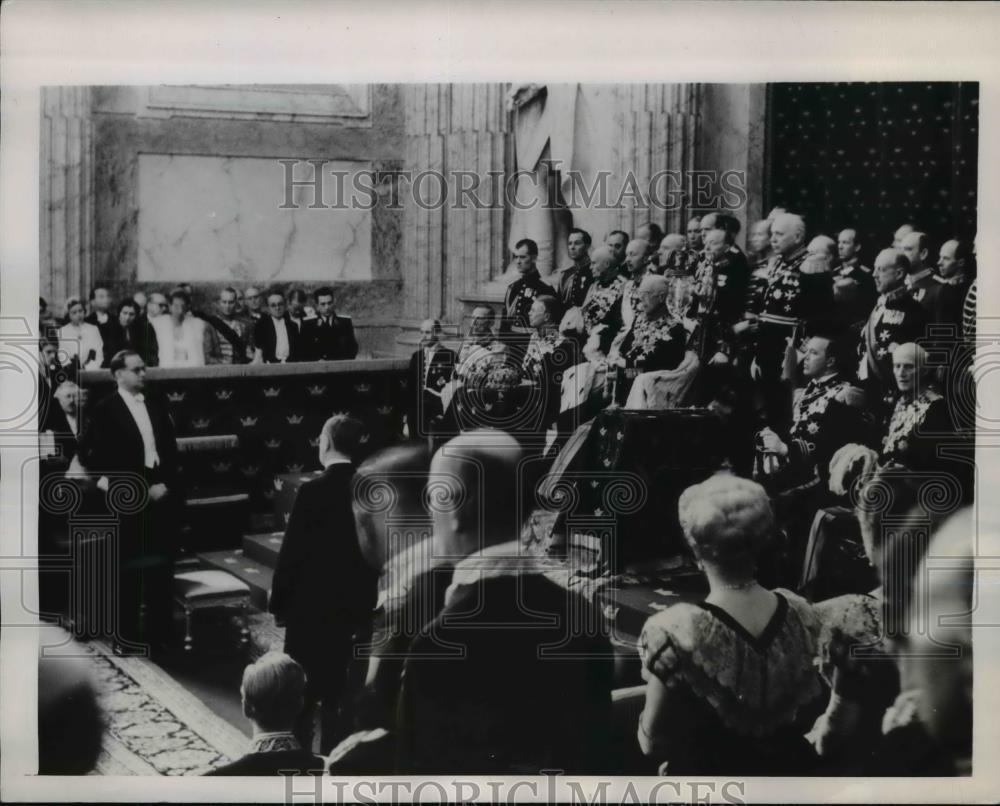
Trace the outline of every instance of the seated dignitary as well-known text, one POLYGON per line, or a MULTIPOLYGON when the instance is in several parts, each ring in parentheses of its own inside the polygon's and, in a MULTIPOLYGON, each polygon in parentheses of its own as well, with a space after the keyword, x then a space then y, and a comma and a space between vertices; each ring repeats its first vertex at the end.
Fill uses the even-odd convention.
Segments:
POLYGON ((808 383, 794 402, 792 424, 782 437, 768 426, 757 435, 759 471, 766 484, 774 492, 803 491, 810 487, 826 488, 830 460, 837 449, 850 442, 865 441, 869 428, 860 405, 860 394, 851 384, 852 350, 843 335, 829 331, 820 331, 807 340, 801 371, 808 383))
POLYGON ((639 720, 638 739, 643 750, 665 775, 782 775, 809 774, 816 764, 815 752, 803 736, 824 706, 823 691, 815 662, 817 652, 815 618, 807 601, 786 590, 767 590, 755 580, 756 557, 773 538, 775 526, 767 494, 758 484, 721 472, 684 492, 677 505, 684 534, 706 575, 711 591, 704 602, 675 604, 648 619, 639 638, 643 675, 647 682, 645 708, 639 720))
POLYGON ((562 374, 576 363, 572 345, 559 331, 556 317, 560 308, 559 300, 551 296, 543 295, 536 298, 529 313, 529 324, 534 328, 521 365, 523 378, 532 385, 532 393, 527 404, 539 413, 538 426, 542 432, 553 426, 559 414, 562 374))
POLYGON ((522 555, 518 541, 522 519, 518 466, 522 456, 511 436, 483 431, 459 436, 434 456, 429 484, 443 486, 443 493, 432 506, 433 556, 457 563, 444 607, 422 630, 409 649, 399 707, 399 772, 427 774, 454 772, 538 774, 546 768, 578 773, 614 769, 608 746, 612 658, 607 637, 598 628, 591 606, 544 576, 544 568, 522 555))
POLYGON ((110 358, 120 350, 129 349, 139 353, 148 366, 157 366, 159 354, 157 339, 153 328, 145 318, 140 316, 141 307, 133 300, 125 300, 118 305, 117 318, 108 325, 105 331, 107 338, 105 342, 105 352, 107 356, 105 367, 109 364, 110 358))
POLYGON ((649 271, 646 255, 648 245, 646 241, 634 239, 627 246, 622 267, 627 273, 626 283, 623 288, 622 301, 622 319, 625 330, 630 328, 636 314, 641 308, 641 303, 639 297, 639 288, 642 281, 649 271))
POLYGON ((189 294, 178 287, 170 292, 168 314, 154 319, 151 323, 156 335, 159 357, 159 366, 167 368, 201 366, 218 363, 220 355, 218 341, 214 328, 210 327, 204 319, 193 315, 190 311, 191 302, 189 294))
POLYGON ((311 360, 349 360, 357 357, 358 347, 351 318, 337 315, 335 311, 333 289, 324 286, 315 292, 317 318, 306 320, 305 329, 307 357, 311 360))
POLYGON ((77 384, 70 379, 60 382, 53 395, 53 400, 46 413, 44 422, 40 422, 39 430, 48 433, 53 456, 57 456, 60 462, 70 462, 76 454, 82 433, 81 409, 80 402, 81 391, 77 384))
POLYGON ((555 277, 555 289, 564 309, 569 309, 582 305, 593 278, 591 270, 591 258, 589 252, 592 241, 590 234, 584 230, 577 228, 570 231, 567 240, 567 247, 572 264, 558 271, 555 277))
POLYGON ((465 366, 475 363, 474 357, 484 352, 495 352, 503 349, 503 345, 496 337, 493 330, 496 317, 495 311, 490 306, 477 306, 472 312, 468 333, 463 340, 457 356, 457 373, 461 377, 466 374, 465 366))
POLYGON ((407 410, 407 427, 411 438, 427 437, 441 421, 444 411, 442 392, 451 379, 455 369, 457 357, 454 351, 441 344, 442 331, 440 322, 436 319, 427 319, 421 324, 419 348, 411 355, 408 373, 412 398, 407 410))
POLYGON ((861 357, 857 375, 866 392, 868 406, 879 419, 885 414, 896 392, 892 368, 892 351, 895 346, 922 338, 927 319, 924 310, 907 292, 904 281, 908 264, 906 256, 894 249, 884 249, 876 257, 873 275, 879 297, 862 331, 859 346, 861 357))
POLYGON ((649 275, 642 280, 639 297, 642 307, 622 340, 616 345, 608 359, 609 365, 619 367, 618 398, 624 400, 633 379, 641 373, 662 370, 671 370, 677 368, 685 356, 687 336, 683 326, 671 316, 666 303, 668 283, 664 277, 657 275, 649 275))
POLYGON ((286 528, 273 579, 268 609, 285 628, 285 652, 302 665, 307 674, 306 705, 295 732, 304 747, 312 747, 313 710, 320 704, 320 752, 327 753, 338 740, 337 712, 344 690, 356 633, 367 631, 376 593, 376 575, 365 563, 359 549, 352 512, 351 482, 364 435, 364 424, 342 413, 325 422, 319 440, 319 457, 325 471, 300 487, 286 528))
POLYGON ((963 498, 971 494, 968 466, 954 455, 956 451, 940 450, 944 446, 963 447, 965 439, 955 433, 949 412, 948 402, 935 387, 932 367, 927 366, 927 351, 913 342, 894 347, 892 354, 893 375, 899 393, 877 451, 855 444, 844 445, 831 460, 830 486, 838 494, 845 494, 859 473, 867 474, 875 463, 881 466, 898 466, 915 472, 940 473, 949 472, 964 487, 961 491, 963 498))
POLYGON ((119 650, 136 649, 142 644, 167 645, 172 630, 170 589, 178 510, 184 500, 177 463, 177 449, 173 424, 165 406, 154 396, 146 393, 144 362, 138 353, 122 350, 111 359, 110 368, 117 389, 93 406, 79 446, 78 458, 83 470, 98 478, 98 487, 107 492, 109 503, 118 500, 139 502, 138 506, 128 508, 118 513, 117 609, 119 626, 115 644, 119 650))
POLYGON ((602 351, 605 355, 611 343, 622 327, 622 304, 623 292, 626 281, 619 271, 612 251, 607 247, 601 247, 594 251, 592 267, 595 278, 588 291, 581 308, 582 319, 586 334, 590 336, 601 327, 603 346, 602 351))
POLYGON ((270 651, 245 668, 240 689, 243 712, 252 725, 253 733, 248 754, 207 773, 213 776, 265 776, 297 774, 322 775, 325 767, 325 760, 302 746, 292 730, 304 707, 307 679, 302 666, 284 652, 270 651))
POLYGON ((254 340, 255 350, 254 363, 287 363, 305 360, 306 356, 305 343, 298 330, 291 322, 287 312, 284 294, 279 289, 270 289, 266 295, 267 312, 257 322, 254 328, 254 340))
POLYGON ((221 363, 228 364, 244 364, 249 361, 252 353, 250 349, 250 322, 236 313, 237 301, 236 290, 227 286, 220 291, 216 307, 218 313, 206 315, 206 320, 217 332, 219 340, 221 363))
POLYGON ((64 366, 73 363, 81 369, 99 369, 104 359, 104 348, 103 339, 97 327, 85 321, 85 310, 83 302, 77 298, 69 298, 66 307, 68 322, 59 329, 58 334, 61 359, 64 366))

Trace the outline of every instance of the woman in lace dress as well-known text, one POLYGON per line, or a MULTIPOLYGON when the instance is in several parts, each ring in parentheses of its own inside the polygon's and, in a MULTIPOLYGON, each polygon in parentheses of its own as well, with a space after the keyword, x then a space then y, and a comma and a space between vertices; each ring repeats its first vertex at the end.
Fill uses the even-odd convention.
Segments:
POLYGON ((818 759, 804 735, 825 705, 825 690, 816 666, 821 624, 809 602, 786 590, 767 590, 755 580, 755 561, 775 531, 773 516, 766 492, 757 483, 727 474, 719 474, 685 491, 679 502, 680 523, 709 581, 710 592, 704 603, 678 603, 647 620, 639 644, 647 687, 645 708, 640 719, 638 735, 643 752, 659 765, 661 773, 672 775, 802 775, 813 770, 818 759))

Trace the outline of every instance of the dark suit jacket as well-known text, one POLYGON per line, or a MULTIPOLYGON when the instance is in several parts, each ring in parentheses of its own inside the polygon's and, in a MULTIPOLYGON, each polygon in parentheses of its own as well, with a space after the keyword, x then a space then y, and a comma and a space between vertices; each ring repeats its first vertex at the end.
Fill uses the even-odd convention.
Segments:
POLYGON ((310 360, 350 360, 357 356, 358 348, 352 321, 349 317, 334 316, 331 325, 321 318, 307 320, 304 324, 310 360))
MULTIPOLYGON (((123 472, 142 473, 144 468, 144 449, 141 434, 131 413, 116 389, 93 407, 87 420, 79 451, 82 464, 92 473, 99 476, 123 472)), ((159 460, 158 477, 176 496, 179 492, 179 476, 177 472, 177 449, 173 425, 165 406, 146 392, 145 401, 153 428, 159 460)))
POLYGON ((250 753, 234 761, 208 772, 207 776, 273 776, 288 770, 294 770, 294 774, 322 775, 325 768, 325 759, 304 749, 263 753, 250 753))
POLYGON ((438 395, 432 394, 427 390, 439 393, 446 383, 451 380, 457 361, 456 352, 439 344, 431 359, 430 367, 426 366, 423 348, 418 348, 411 356, 408 373, 412 392, 410 405, 407 412, 407 422, 411 437, 427 434, 430 423, 433 418, 443 413, 442 401, 438 395), (426 384, 423 378, 426 370, 426 384))
MULTIPOLYGON (((272 317, 268 315, 261 318, 254 327, 254 342, 255 348, 260 349, 265 363, 278 363, 275 356, 276 342, 276 333, 272 317)), ((303 339, 295 325, 291 321, 287 313, 284 317, 289 344, 289 356, 286 362, 292 362, 308 360, 303 339)))
POLYGON ((367 564, 360 552, 353 517, 351 483, 355 470, 353 465, 345 463, 331 465, 320 475, 300 486, 284 536, 272 584, 269 611, 286 622, 285 651, 306 667, 307 676, 339 653, 333 645, 338 640, 349 640, 354 630, 369 624, 376 599, 377 575, 367 564))
MULTIPOLYGON (((60 450, 59 462, 70 462, 77 453, 81 434, 75 434, 70 427, 69 422, 58 401, 53 400, 47 412, 44 424, 40 424, 40 430, 47 430, 52 431, 56 445, 60 450)), ((78 427, 82 432, 83 420, 82 416, 78 409, 78 427)))

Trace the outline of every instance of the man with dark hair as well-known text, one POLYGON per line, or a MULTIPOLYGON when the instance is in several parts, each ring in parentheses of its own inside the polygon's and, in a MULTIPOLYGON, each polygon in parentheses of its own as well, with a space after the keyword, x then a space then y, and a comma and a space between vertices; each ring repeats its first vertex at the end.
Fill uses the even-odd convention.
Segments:
POLYGON ((289 319, 292 324, 299 332, 300 337, 304 335, 305 324, 310 318, 307 313, 306 306, 308 297, 302 289, 296 288, 290 291, 288 295, 288 309, 289 319))
POLYGON ((688 261, 693 270, 700 259, 703 246, 703 239, 701 233, 701 218, 698 216, 694 216, 689 219, 686 229, 687 248, 689 252, 688 261))
POLYGON ((627 278, 628 270, 625 266, 625 254, 628 244, 631 239, 627 233, 621 230, 613 230, 607 236, 605 240, 605 244, 611 251, 614 264, 620 269, 623 275, 627 278))
POLYGON ((589 251, 592 241, 590 234, 583 229, 575 228, 570 231, 567 240, 567 248, 573 264, 557 271, 555 282, 556 291, 565 309, 578 307, 582 304, 593 278, 589 251))
POLYGON ((407 412, 408 431, 411 438, 424 438, 430 435, 443 416, 444 410, 441 395, 442 391, 451 379, 455 369, 457 357, 454 351, 441 344, 442 327, 438 319, 427 319, 421 324, 419 348, 411 355, 409 367, 410 388, 412 392, 411 405, 407 412))
POLYGON ((905 281, 906 288, 910 294, 924 309, 931 324, 937 324, 939 298, 942 287, 934 272, 934 266, 929 262, 930 248, 930 241, 926 233, 915 231, 904 236, 901 241, 900 251, 909 260, 909 268, 905 281))
MULTIPOLYGON (((109 336, 114 326, 114 322, 111 311, 113 303, 109 286, 98 284, 92 288, 89 298, 90 311, 83 321, 97 327, 105 345, 107 345, 109 336)), ((114 353, 106 349, 103 357, 99 357, 104 367, 114 353)))
POLYGON ((271 288, 266 295, 268 315, 259 320, 254 329, 255 358, 253 363, 288 363, 305 360, 303 343, 298 330, 291 322, 287 312, 284 294, 278 288, 271 288))
POLYGON ((317 318, 305 320, 305 333, 307 348, 307 360, 349 360, 357 357, 358 347, 351 318, 337 315, 335 311, 333 290, 327 286, 316 290, 314 295, 316 302, 317 318))
POLYGON ((364 562, 356 535, 352 507, 351 481, 366 438, 364 424, 346 414, 335 415, 326 421, 320 434, 318 452, 324 473, 300 486, 284 536, 273 579, 268 610, 286 627, 284 651, 303 666, 307 674, 306 707, 295 732, 303 747, 311 747, 313 709, 321 703, 320 751, 326 755, 338 739, 337 710, 345 688, 356 633, 365 633, 375 603, 377 575, 364 562))
POLYGON ((533 329, 522 363, 522 372, 524 379, 533 384, 537 393, 536 406, 541 413, 539 428, 542 435, 554 424, 559 414, 562 373, 574 365, 571 343, 558 331, 560 304, 559 300, 549 294, 536 297, 529 313, 529 323, 533 329))
POLYGON ((262 297, 262 292, 257 287, 249 286, 245 291, 244 298, 247 316, 251 324, 251 330, 265 315, 263 308, 264 301, 262 297))
POLYGON ((644 240, 648 244, 647 261, 651 269, 655 269, 657 265, 655 257, 664 236, 662 228, 654 222, 648 222, 636 228, 636 240, 644 240))
POLYGON ((243 713, 253 726, 253 736, 248 754, 207 774, 214 776, 237 776, 305 774, 322 775, 325 768, 325 760, 300 744, 293 731, 296 720, 304 706, 307 681, 303 667, 285 653, 270 651, 245 668, 240 689, 243 713))
POLYGON ((526 344, 529 333, 528 314, 536 297, 543 294, 555 296, 556 292, 547 284, 542 281, 536 266, 538 251, 537 243, 530 239, 521 239, 515 246, 514 256, 520 277, 509 285, 506 293, 504 307, 504 317, 501 323, 501 334, 516 333, 521 337, 519 341, 526 344))
POLYGON ((834 298, 836 319, 842 328, 854 328, 858 333, 874 306, 877 295, 871 269, 862 265, 858 256, 859 248, 855 229, 848 228, 840 232, 836 246, 838 256, 841 262, 834 276, 834 298))
POLYGON ((250 358, 248 354, 249 323, 236 314, 237 297, 235 289, 227 287, 221 290, 217 304, 218 315, 210 314, 204 318, 218 333, 221 358, 222 364, 246 364, 250 358))
POLYGON ((43 335, 39 340, 39 365, 37 389, 38 415, 38 427, 39 431, 47 430, 47 419, 53 408, 53 396, 58 383, 57 379, 61 371, 58 358, 58 338, 43 335))
MULTIPOLYGON (((78 456, 81 467, 98 478, 98 487, 107 491, 111 484, 129 490, 131 494, 108 497, 137 501, 141 504, 132 511, 119 513, 117 603, 120 629, 115 637, 116 649, 139 649, 142 645, 168 641, 171 630, 172 601, 170 591, 176 512, 183 499, 177 465, 177 451, 173 424, 164 406, 145 392, 145 363, 137 352, 122 349, 110 360, 110 371, 117 389, 93 407, 80 444, 78 456), (142 609, 146 612, 145 622, 140 619, 142 609)), ((94 580, 94 585, 109 584, 104 580, 94 580)))

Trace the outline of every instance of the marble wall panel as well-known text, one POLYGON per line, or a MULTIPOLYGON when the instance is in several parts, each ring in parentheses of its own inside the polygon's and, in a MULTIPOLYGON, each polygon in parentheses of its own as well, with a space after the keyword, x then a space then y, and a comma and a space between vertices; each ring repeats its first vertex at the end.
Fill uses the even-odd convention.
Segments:
MULTIPOLYGON (((369 163, 340 161, 327 163, 322 169, 322 199, 329 206, 342 195, 343 206, 314 208, 315 188, 309 185, 291 188, 292 205, 286 206, 286 167, 274 159, 237 157, 141 154, 138 163, 138 281, 226 280, 264 283, 292 281, 319 282, 363 281, 371 279, 371 212, 356 205, 368 201, 363 194, 352 191, 354 176, 371 170, 369 163), (334 173, 346 177, 339 195, 334 173)), ((301 162, 293 171, 295 181, 313 180, 313 166, 301 162)))

